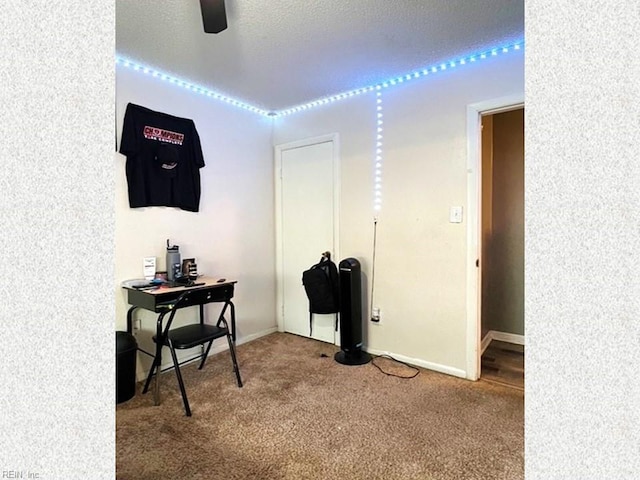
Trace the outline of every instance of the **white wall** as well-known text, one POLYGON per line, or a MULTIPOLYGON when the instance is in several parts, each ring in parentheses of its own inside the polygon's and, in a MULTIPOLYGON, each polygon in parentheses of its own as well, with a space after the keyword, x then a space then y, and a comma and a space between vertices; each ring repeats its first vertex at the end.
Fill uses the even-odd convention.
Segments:
MULTIPOLYGON (((463 205, 465 222, 467 217, 467 138, 466 125, 467 105, 524 92, 524 52, 513 52, 508 55, 405 83, 383 90, 384 135, 383 206, 378 222, 374 302, 382 311, 382 324, 366 324, 365 343, 369 351, 389 353, 427 367, 461 376, 466 374, 467 297, 466 274, 467 235, 466 224, 449 224, 449 207, 463 205)), ((340 258, 355 256, 361 261, 363 273, 370 280, 373 237, 373 191, 372 172, 375 136, 375 94, 371 93, 279 119, 274 126, 274 145, 333 132, 340 134, 341 170, 340 258)), ((364 302, 368 312, 370 285, 366 285, 364 302)))
MULTIPOLYGON (((271 120, 201 96, 132 70, 118 66, 117 71, 117 139, 119 144, 126 105, 130 102, 173 115, 193 119, 200 137, 206 166, 201 169, 202 196, 198 213, 165 207, 129 208, 124 156, 116 152, 114 156, 116 218, 115 247, 116 330, 125 330, 127 305, 125 293, 120 286, 121 280, 142 277, 142 259, 146 256, 157 256, 158 270, 165 270, 166 239, 180 246, 182 258, 196 257, 199 273, 237 279, 235 298, 238 341, 242 342, 275 329, 275 291, 273 177, 271 142, 271 120)), ((155 315, 139 310, 145 331, 137 332, 138 342, 151 349, 150 333, 155 327, 155 315)), ((146 357, 142 354, 139 374, 148 368, 146 357)), ((210 316, 217 312, 216 307, 208 306, 210 316)))
MULTIPOLYGON (((183 256, 196 256, 200 270, 208 274, 239 278, 237 296, 239 341, 249 339, 275 328, 275 301, 273 177, 272 146, 335 132, 339 134, 341 171, 340 214, 340 249, 336 258, 356 257, 360 260, 365 281, 363 296, 367 319, 370 298, 373 238, 373 166, 376 126, 376 97, 374 92, 275 120, 273 128, 269 120, 199 96, 129 70, 118 67, 118 138, 127 101, 194 120, 201 136, 206 165, 202 172, 203 195, 199 214, 165 208, 128 209, 123 156, 116 154, 116 281, 140 276, 142 257, 156 254, 162 267, 166 237, 180 245, 183 256)), ((384 135, 383 208, 378 217, 374 304, 382 309, 382 324, 365 323, 365 348, 374 353, 386 352, 422 366, 460 376, 467 375, 467 261, 467 147, 466 117, 468 104, 524 93, 524 52, 513 52, 508 55, 412 81, 383 90, 384 135), (449 224, 449 207, 463 205, 465 223, 449 224)), ((117 319, 123 329, 127 305, 118 285, 117 319)), ((152 324, 153 314, 144 321, 152 324)))

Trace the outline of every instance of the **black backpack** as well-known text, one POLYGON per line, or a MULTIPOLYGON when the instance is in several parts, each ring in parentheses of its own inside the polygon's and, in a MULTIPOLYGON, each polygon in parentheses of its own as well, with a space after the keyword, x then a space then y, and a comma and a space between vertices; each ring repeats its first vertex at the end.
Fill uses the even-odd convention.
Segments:
POLYGON ((302 273, 302 282, 309 301, 310 336, 312 331, 313 314, 336 314, 336 332, 340 303, 339 276, 335 263, 331 261, 329 252, 325 252, 322 256, 321 261, 302 273))

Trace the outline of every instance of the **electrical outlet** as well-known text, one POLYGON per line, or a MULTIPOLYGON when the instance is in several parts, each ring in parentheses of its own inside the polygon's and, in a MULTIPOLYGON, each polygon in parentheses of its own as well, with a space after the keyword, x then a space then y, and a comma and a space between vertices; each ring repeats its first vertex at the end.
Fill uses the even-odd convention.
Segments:
POLYGON ((381 320, 380 313, 380 308, 376 307, 377 308, 373 308, 372 311, 371 321, 376 323, 380 323, 380 318, 381 320))

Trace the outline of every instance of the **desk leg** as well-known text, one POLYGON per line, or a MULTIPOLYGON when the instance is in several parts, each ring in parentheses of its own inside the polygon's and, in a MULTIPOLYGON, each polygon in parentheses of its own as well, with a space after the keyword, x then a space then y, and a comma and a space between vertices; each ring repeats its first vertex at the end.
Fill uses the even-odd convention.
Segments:
POLYGON ((229 303, 231 310, 230 320, 231 322, 231 331, 232 339, 235 345, 236 339, 236 330, 235 311, 235 307, 234 305, 230 300, 229 303))
MULTIPOLYGON (((200 303, 199 308, 200 319, 200 323, 202 326, 205 322, 204 309, 204 305, 200 303)), ((200 350, 201 358, 204 359, 205 349, 204 344, 200 344, 200 350)))
POLYGON ((164 342, 162 323, 165 315, 165 311, 159 315, 157 320, 156 343, 156 360, 157 364, 156 371, 156 376, 154 386, 154 390, 153 394, 154 400, 154 405, 156 406, 160 404, 160 379, 162 360, 162 350, 164 342))

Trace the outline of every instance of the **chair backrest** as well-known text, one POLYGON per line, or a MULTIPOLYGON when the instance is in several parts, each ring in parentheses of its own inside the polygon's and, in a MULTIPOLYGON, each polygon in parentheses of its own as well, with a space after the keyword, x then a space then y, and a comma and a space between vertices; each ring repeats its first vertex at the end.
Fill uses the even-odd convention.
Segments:
POLYGON ((165 336, 170 329, 177 310, 186 307, 200 305, 215 302, 226 302, 220 315, 218 320, 218 324, 223 323, 226 329, 226 321, 224 318, 224 313, 231 302, 229 301, 233 296, 234 288, 234 284, 228 284, 213 288, 199 288, 187 290, 179 295, 175 300, 167 303, 167 309, 163 315, 170 312, 168 320, 163 328, 165 336))

